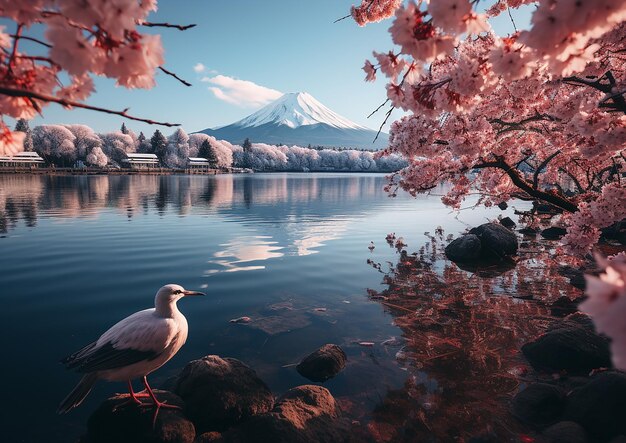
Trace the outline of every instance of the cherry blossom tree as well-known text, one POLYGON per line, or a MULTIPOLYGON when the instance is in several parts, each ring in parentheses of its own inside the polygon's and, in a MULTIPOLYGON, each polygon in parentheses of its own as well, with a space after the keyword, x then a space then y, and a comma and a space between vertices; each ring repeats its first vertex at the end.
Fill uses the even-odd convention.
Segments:
POLYGON ((64 126, 58 125, 43 125, 34 128, 33 133, 33 143, 36 151, 48 162, 58 166, 71 166, 77 158, 74 142, 76 138, 72 132, 64 126))
POLYGON ((621 181, 626 161, 626 71, 626 2, 619 0, 497 0, 487 4, 466 0, 399 1, 395 0, 364 0, 351 10, 353 19, 361 25, 395 16, 389 30, 396 48, 386 53, 374 53, 374 60, 365 62, 366 81, 373 81, 379 73, 387 77, 388 119, 394 107, 410 113, 392 124, 389 147, 380 155, 401 154, 410 164, 395 176, 389 188, 392 193, 398 186, 412 194, 430 190, 442 181, 450 181, 454 185, 442 201, 457 209, 469 191, 480 191, 483 205, 498 204, 514 197, 542 201, 564 212, 556 221, 569 228, 563 240, 567 251, 583 255, 598 241, 601 229, 626 219, 626 190, 621 181), (507 36, 498 36, 491 29, 489 19, 512 9, 535 5, 530 28, 513 32, 507 36))
POLYGON ((175 124, 136 117, 128 114, 128 109, 119 111, 87 105, 83 102, 94 92, 93 75, 109 77, 116 80, 117 85, 129 88, 152 88, 155 84, 155 74, 158 69, 187 85, 189 84, 164 67, 163 49, 160 36, 142 33, 142 28, 160 26, 183 30, 195 25, 182 26, 147 22, 148 15, 157 9, 157 0, 116 0, 114 4, 103 0, 46 0, 26 1, 0 0, 0 16, 13 23, 14 29, 8 30, 5 25, 0 26, 0 155, 11 155, 23 149, 24 132, 12 132, 3 121, 4 117, 31 119, 50 103, 57 103, 67 108, 82 108, 119 115, 127 119, 170 126, 175 124), (25 53, 20 43, 26 40, 40 46, 44 52, 25 53), (27 34, 34 24, 45 29, 45 39, 39 39, 27 34))
POLYGON ((91 149, 89 154, 87 155, 86 160, 87 164, 99 167, 103 167, 107 165, 108 161, 107 157, 102 150, 100 146, 96 146, 91 149))
POLYGON ((182 168, 186 167, 190 155, 189 138, 187 134, 182 128, 178 128, 169 138, 168 142, 167 151, 165 157, 165 164, 171 168, 182 168))
POLYGON ((120 131, 117 131, 100 135, 102 142, 102 149, 105 155, 111 160, 119 164, 123 163, 127 153, 135 152, 135 145, 134 141, 130 135, 124 134, 120 131))

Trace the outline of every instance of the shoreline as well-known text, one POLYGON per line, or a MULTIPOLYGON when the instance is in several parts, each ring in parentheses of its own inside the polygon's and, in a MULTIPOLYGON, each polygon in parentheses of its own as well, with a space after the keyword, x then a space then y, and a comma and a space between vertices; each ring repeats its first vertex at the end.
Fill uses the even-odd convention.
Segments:
POLYGON ((337 170, 313 170, 307 171, 295 170, 246 172, 237 167, 230 170, 214 170, 172 169, 166 168, 144 169, 131 169, 127 168, 117 169, 89 168, 51 168, 0 168, 0 174, 13 175, 25 174, 36 175, 50 175, 65 176, 88 175, 210 175, 233 174, 274 173, 324 173, 369 174, 390 174, 394 171, 359 171, 337 170))

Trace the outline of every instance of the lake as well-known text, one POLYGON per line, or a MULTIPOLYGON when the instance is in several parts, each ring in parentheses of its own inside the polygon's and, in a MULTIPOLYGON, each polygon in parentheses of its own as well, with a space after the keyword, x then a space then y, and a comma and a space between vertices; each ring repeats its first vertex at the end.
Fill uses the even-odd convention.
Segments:
POLYGON ((438 189, 429 196, 389 198, 383 189, 387 178, 374 174, 291 174, 287 173, 204 176, 54 176, 0 175, 0 277, 3 308, 2 335, 4 385, 2 422, 3 442, 73 442, 84 430, 87 417, 108 396, 125 390, 124 384, 99 383, 81 407, 64 416, 57 416, 54 409, 80 378, 59 365, 59 359, 92 341, 121 318, 152 305, 155 291, 166 282, 206 292, 208 297, 182 300, 178 305, 189 321, 189 341, 169 363, 149 377, 155 387, 177 373, 188 361, 209 354, 238 358, 254 369, 276 394, 309 381, 298 374, 292 365, 324 343, 341 344, 348 356, 348 366, 340 375, 324 384, 344 406, 351 402, 363 420, 389 392, 402 387, 413 374, 397 362, 397 349, 380 345, 384 340, 404 334, 387 309, 367 292, 383 290, 382 275, 366 263, 369 258, 379 263, 397 262, 399 253, 385 242, 386 233, 397 232, 414 251, 427 240, 423 233, 441 226, 454 235, 499 214, 512 215, 512 210, 464 210, 457 214, 441 205, 438 189), (252 324, 237 324, 229 320, 244 316, 252 317, 252 324), (361 342, 375 342, 374 347, 362 347, 361 342), (371 240, 377 247, 371 252, 367 249, 371 240))

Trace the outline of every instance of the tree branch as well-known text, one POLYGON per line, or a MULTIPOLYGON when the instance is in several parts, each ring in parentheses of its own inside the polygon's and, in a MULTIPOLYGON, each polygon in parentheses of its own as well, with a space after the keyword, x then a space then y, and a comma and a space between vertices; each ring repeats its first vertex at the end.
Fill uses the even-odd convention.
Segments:
POLYGON ((17 34, 12 34, 9 36, 15 39, 19 39, 32 41, 52 49, 52 45, 45 42, 36 38, 31 37, 17 34))
POLYGON ((533 188, 519 173, 518 171, 507 164, 503 158, 499 156, 495 156, 496 160, 488 162, 483 162, 475 165, 472 167, 476 169, 493 168, 497 168, 505 171, 515 186, 533 197, 544 201, 572 213, 578 210, 577 206, 569 200, 556 194, 533 188))
POLYGON ((148 22, 144 21, 144 22, 137 23, 142 26, 151 27, 159 27, 174 28, 183 31, 194 27, 198 25, 194 24, 184 25, 178 25, 162 22, 163 23, 148 22))
POLYGON ((165 68, 161 66, 157 67, 163 72, 166 74, 171 76, 186 86, 190 87, 192 84, 188 82, 181 78, 173 72, 168 70, 165 68))
POLYGON ((549 156, 538 166, 534 172, 533 177, 533 188, 537 190, 538 186, 539 175, 541 171, 541 170, 545 168, 551 160, 561 153, 560 149, 549 156))
POLYGON ((26 90, 14 89, 10 88, 0 87, 0 94, 15 97, 23 97, 32 100, 40 100, 46 102, 51 102, 59 104, 65 107, 72 107, 79 108, 117 115, 131 120, 143 122, 149 124, 159 125, 169 127, 180 126, 180 124, 175 123, 161 122, 137 117, 127 114, 128 108, 121 111, 117 111, 105 108, 97 107, 49 95, 26 90))

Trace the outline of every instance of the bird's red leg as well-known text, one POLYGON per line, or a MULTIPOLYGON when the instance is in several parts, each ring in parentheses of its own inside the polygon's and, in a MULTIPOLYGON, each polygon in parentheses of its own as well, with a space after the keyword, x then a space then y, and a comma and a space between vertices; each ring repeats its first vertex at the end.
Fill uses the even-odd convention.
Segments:
POLYGON ((157 416, 160 408, 173 409, 177 409, 179 410, 183 408, 175 405, 170 405, 163 402, 158 401, 154 393, 148 383, 146 375, 143 379, 144 384, 149 395, 152 399, 154 404, 156 407, 153 417, 153 428, 155 427, 156 421, 157 416))
POLYGON ((148 393, 140 392, 142 393, 135 393, 133 389, 131 380, 127 381, 128 386, 130 399, 135 403, 139 405, 140 405, 144 404, 138 399, 141 398, 146 398, 150 396, 148 393))

